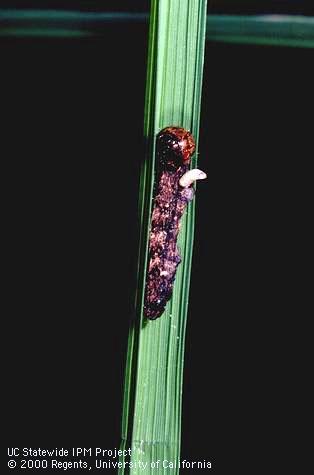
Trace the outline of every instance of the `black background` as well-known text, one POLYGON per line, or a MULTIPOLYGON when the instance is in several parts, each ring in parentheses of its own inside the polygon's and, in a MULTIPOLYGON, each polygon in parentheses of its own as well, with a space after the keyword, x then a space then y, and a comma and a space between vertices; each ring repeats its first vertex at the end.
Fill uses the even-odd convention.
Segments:
MULTIPOLYGON (((142 135, 147 29, 142 25, 108 26, 102 38, 78 40, 39 39, 1 39, 2 141, 4 203, 7 211, 5 256, 10 260, 4 290, 8 300, 8 309, 5 314, 6 410, 8 421, 5 428, 7 447, 86 446, 114 447, 119 445, 123 379, 128 322, 133 297, 136 248, 136 221, 139 165, 143 150, 142 135)), ((284 283, 291 272, 290 244, 297 218, 295 206, 296 190, 309 161, 308 143, 310 134, 306 113, 313 111, 311 50, 247 46, 236 46, 207 43, 206 53, 199 166, 208 173, 208 180, 198 186, 196 233, 186 349, 183 409, 182 457, 191 460, 211 459, 218 474, 237 467, 253 469, 258 465, 257 459, 249 464, 248 438, 255 449, 252 439, 269 418, 269 408, 277 404, 274 392, 278 375, 287 371, 283 363, 274 363, 286 323, 283 302, 293 307, 293 299, 284 283)))
MULTIPOLYGON (((93 0, 47 0, 44 2, 40 0, 1 0, 1 7, 6 8, 28 8, 51 9, 65 9, 67 10, 76 9, 84 11, 125 11, 144 12, 149 10, 151 1, 147 0, 118 0, 107 0, 103 1, 93 0)), ((300 14, 309 15, 313 14, 313 6, 311 0, 212 0, 208 0, 208 12, 217 13, 245 13, 273 13, 300 14)))

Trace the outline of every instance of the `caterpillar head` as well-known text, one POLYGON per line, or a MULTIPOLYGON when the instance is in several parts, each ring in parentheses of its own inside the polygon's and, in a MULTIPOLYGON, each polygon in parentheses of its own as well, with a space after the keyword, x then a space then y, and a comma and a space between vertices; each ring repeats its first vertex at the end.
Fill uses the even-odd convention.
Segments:
POLYGON ((157 137, 157 155, 160 165, 164 168, 170 170, 176 170, 183 165, 189 165, 191 157, 195 150, 195 142, 191 133, 187 129, 171 126, 173 127, 166 127, 160 131, 157 137))

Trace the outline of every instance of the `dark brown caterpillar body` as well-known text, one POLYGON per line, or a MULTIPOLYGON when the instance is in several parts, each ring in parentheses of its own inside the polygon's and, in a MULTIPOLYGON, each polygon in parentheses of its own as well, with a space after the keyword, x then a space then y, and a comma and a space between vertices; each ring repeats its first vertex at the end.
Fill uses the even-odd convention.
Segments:
POLYGON ((145 292, 144 312, 147 318, 154 319, 160 317, 165 308, 167 301, 171 298, 176 271, 181 259, 177 246, 177 238, 180 227, 180 220, 189 201, 193 199, 194 193, 193 182, 197 179, 207 177, 204 173, 199 170, 188 171, 191 157, 195 150, 195 142, 190 132, 182 128, 176 127, 167 127, 160 132, 157 137, 157 175, 151 223, 151 229, 149 247, 149 258, 145 292))

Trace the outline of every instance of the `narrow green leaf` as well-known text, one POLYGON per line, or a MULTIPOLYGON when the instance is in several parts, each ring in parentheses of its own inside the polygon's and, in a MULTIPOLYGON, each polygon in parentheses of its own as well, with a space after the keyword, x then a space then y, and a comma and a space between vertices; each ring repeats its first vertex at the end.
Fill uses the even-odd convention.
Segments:
POLYGON ((301 16, 273 15, 241 16, 239 15, 209 15, 207 19, 207 29, 206 36, 208 40, 232 43, 265 45, 314 48, 314 18, 301 16))
MULTIPOLYGON (((139 216, 141 227, 135 320, 131 326, 129 338, 122 430, 122 450, 131 447, 132 453, 130 460, 120 458, 125 467, 120 469, 119 474, 138 473, 139 464, 146 469, 139 472, 146 474, 176 474, 180 472, 169 465, 178 462, 180 453, 181 427, 182 383, 185 333, 189 294, 189 284, 192 259, 194 216, 194 202, 190 203, 183 220, 178 242, 181 252, 182 261, 178 269, 172 298, 161 318, 149 322, 143 315, 143 309, 149 230, 154 179, 155 141, 157 133, 166 126, 175 125, 189 129, 198 141, 206 22, 206 0, 152 0, 151 8, 144 133, 147 143, 147 156, 142 168, 139 203, 139 216), (153 464, 160 459, 159 466, 153 464)), ((196 166, 196 153, 191 166, 196 166)))
MULTIPOLYGON (((208 15, 207 20, 206 40, 231 43, 314 48, 314 18, 310 17, 295 15, 208 15)), ((141 23, 146 22, 148 17, 146 13, 114 12, 84 12, 60 10, 0 9, 0 36, 13 36, 64 37, 101 35, 108 23, 141 23)))

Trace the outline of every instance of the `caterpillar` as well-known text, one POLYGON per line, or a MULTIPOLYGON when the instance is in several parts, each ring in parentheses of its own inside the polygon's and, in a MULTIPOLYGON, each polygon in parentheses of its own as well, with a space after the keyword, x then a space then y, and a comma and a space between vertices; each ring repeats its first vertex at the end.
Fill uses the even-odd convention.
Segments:
POLYGON ((180 228, 180 220, 189 202, 193 199, 195 191, 193 187, 194 181, 206 178, 206 174, 198 169, 189 170, 191 157, 195 151, 195 140, 189 131, 180 127, 171 126, 161 130, 157 136, 156 143, 156 157, 157 161, 155 186, 148 254, 148 265, 146 278, 144 304, 144 313, 147 318, 153 320, 161 316, 168 301, 171 297, 177 268, 181 261, 180 253, 177 247, 177 239, 180 228))

